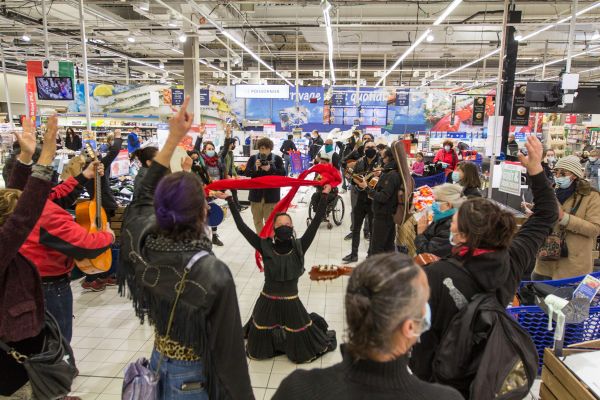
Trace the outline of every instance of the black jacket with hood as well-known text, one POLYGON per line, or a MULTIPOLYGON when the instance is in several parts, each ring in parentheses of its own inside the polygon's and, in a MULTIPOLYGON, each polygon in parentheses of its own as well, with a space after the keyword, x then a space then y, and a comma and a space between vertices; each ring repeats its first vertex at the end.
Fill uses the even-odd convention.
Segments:
POLYGON ((449 257, 451 254, 452 246, 449 241, 450 232, 450 228, 453 216, 449 216, 433 222, 427 227, 424 233, 416 236, 415 241, 415 245, 417 254, 430 253, 440 257, 449 257))
POLYGON ((373 216, 376 218, 392 218, 398 206, 398 192, 402 185, 396 162, 392 161, 384 166, 384 170, 375 188, 370 191, 369 196, 372 197, 372 204, 373 216))
POLYGON ((530 184, 535 205, 533 209, 533 214, 522 226, 507 249, 490 252, 464 259, 456 254, 452 256, 463 263, 462 268, 445 259, 429 265, 424 270, 428 278, 431 296, 429 301, 432 315, 432 328, 422 335, 419 343, 413 349, 410 366, 412 371, 420 378, 428 381, 432 380, 432 365, 440 340, 453 317, 465 304, 461 303, 460 293, 468 300, 483 290, 479 288, 495 293, 500 304, 508 305, 513 298, 522 279, 524 273, 551 231, 558 218, 557 199, 543 172, 530 177, 530 184), (477 282, 474 282, 463 268, 468 270, 477 282))

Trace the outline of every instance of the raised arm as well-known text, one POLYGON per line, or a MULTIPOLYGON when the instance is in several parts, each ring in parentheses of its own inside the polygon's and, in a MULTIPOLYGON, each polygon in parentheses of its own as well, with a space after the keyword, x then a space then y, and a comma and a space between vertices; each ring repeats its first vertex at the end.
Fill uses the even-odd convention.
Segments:
POLYGON ((103 157, 101 161, 104 166, 105 170, 110 171, 110 166, 115 159, 118 155, 122 147, 121 129, 117 129, 114 133, 114 138, 113 142, 108 151, 105 157, 103 157))
POLYGON ((315 237, 318 229, 322 221, 325 216, 327 204, 327 199, 331 189, 331 185, 325 185, 323 189, 319 203, 313 219, 304 234, 301 238, 301 242, 303 253, 307 251, 315 237))
POLYGON ((218 198, 227 200, 230 210, 237 228, 250 244, 252 247, 260 252, 261 250, 261 238, 251 229, 246 225, 241 216, 233 200, 233 198, 230 192, 226 191, 225 193, 221 192, 214 192, 213 195, 218 198))

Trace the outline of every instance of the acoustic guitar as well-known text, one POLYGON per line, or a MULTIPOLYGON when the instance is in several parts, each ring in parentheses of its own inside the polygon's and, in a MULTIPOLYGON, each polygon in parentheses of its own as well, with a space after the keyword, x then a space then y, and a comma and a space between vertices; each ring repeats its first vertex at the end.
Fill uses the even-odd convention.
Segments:
MULTIPOLYGON (((335 265, 317 265, 312 267, 309 273, 310 280, 315 281, 333 280, 343 276, 350 276, 354 269, 354 267, 343 265, 339 266, 335 265)), ((416 255, 413 259, 416 264, 422 267, 437 261, 440 259, 437 255, 427 253, 416 255)))
MULTIPOLYGON (((94 192, 93 197, 89 200, 81 202, 76 205, 76 222, 90 233, 96 233, 104 230, 108 223, 107 215, 102 207, 101 184, 101 178, 97 170, 94 179, 94 192)), ((93 259, 74 260, 79 269, 86 274, 96 274, 108 271, 112 264, 112 253, 110 248, 103 253, 93 259)), ((96 155, 89 143, 86 143, 85 150, 88 158, 92 161, 96 161, 96 155)))

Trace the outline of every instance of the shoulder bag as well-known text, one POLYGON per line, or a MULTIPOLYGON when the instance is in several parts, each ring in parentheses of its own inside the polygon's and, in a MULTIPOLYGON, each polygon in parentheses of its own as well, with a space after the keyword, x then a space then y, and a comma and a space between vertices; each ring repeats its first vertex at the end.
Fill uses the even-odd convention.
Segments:
MULTIPOLYGON (((547 237, 545 242, 538 251, 538 258, 542 261, 556 261, 569 256, 568 247, 566 241, 566 231, 564 227, 560 227, 558 232, 553 231, 547 237)), ((580 196, 578 200, 574 203, 574 207, 571 209, 570 214, 574 214, 578 211, 584 196, 580 196)))
MULTIPOLYGON (((158 388, 160 367, 164 356, 161 353, 157 366, 156 371, 152 371, 149 360, 143 357, 129 364, 125 370, 122 391, 122 400, 154 400, 159 398, 159 392, 158 388)), ((206 251, 200 251, 191 258, 184 269, 182 277, 179 283, 176 287, 176 296, 169 317, 165 337, 168 338, 171 330, 177 304, 181 294, 185 288, 185 281, 194 264, 201 259, 210 254, 206 251)))

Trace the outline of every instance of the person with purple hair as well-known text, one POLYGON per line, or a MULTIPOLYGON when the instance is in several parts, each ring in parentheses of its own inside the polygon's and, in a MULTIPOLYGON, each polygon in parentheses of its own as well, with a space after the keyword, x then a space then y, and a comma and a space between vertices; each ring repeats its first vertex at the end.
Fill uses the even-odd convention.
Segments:
POLYGON ((164 147, 157 154, 141 183, 140 195, 131 205, 122 229, 122 265, 118 277, 120 293, 124 295, 126 285, 137 315, 143 321, 146 317, 155 329, 155 340, 149 368, 159 375, 159 400, 176 399, 181 397, 199 399, 254 399, 244 347, 241 322, 234 281, 228 266, 214 256, 207 219, 207 205, 201 180, 192 173, 183 171, 167 175, 173 152, 192 124, 192 116, 185 111, 190 100, 187 96, 180 111, 169 120, 170 132, 164 147))

